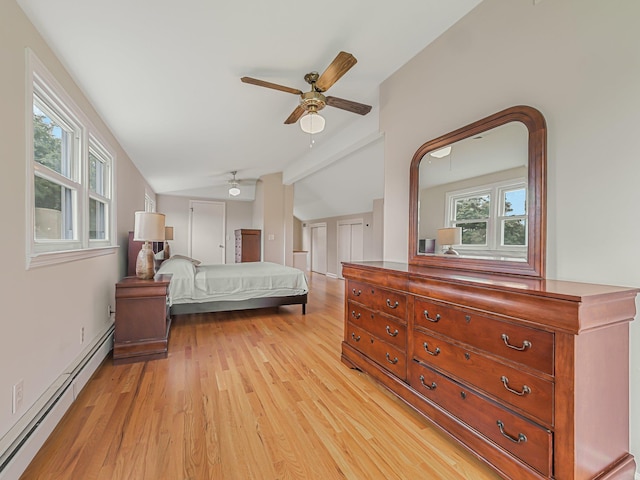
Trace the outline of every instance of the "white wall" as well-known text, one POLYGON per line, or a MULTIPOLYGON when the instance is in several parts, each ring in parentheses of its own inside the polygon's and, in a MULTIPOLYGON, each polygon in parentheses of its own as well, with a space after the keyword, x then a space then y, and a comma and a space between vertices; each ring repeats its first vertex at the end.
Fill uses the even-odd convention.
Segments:
POLYGON ((145 182, 94 109, 14 1, 2 0, 0 4, 0 106, 0 156, 2 167, 0 178, 0 215, 5 226, 1 241, 3 281, 0 290, 0 303, 3 307, 0 327, 0 439, 8 432, 43 393, 75 360, 90 343, 109 328, 113 320, 107 314, 107 305, 115 306, 115 283, 126 273, 126 247, 115 254, 51 266, 25 270, 25 250, 26 182, 32 180, 26 178, 26 126, 31 120, 31 113, 26 107, 31 100, 26 98, 25 48, 30 47, 69 95, 97 127, 116 152, 116 180, 118 200, 116 206, 118 243, 127 246, 127 231, 133 228, 134 210, 144 210, 145 182), (12 386, 20 380, 24 381, 24 403, 16 415, 11 412, 12 386), (80 342, 83 326, 85 330, 85 343, 80 342))
MULTIPOLYGON (((636 0, 544 0, 536 4, 530 0, 484 0, 480 5, 386 81, 381 88, 381 129, 385 134, 385 221, 384 258, 390 261, 407 261, 407 249, 409 165, 413 154, 422 143, 510 106, 524 104, 538 108, 546 118, 548 129, 548 231, 547 278, 640 287, 640 223, 639 219, 640 187, 640 48, 640 3, 636 0)), ((640 457, 640 324, 637 320, 631 324, 631 454, 640 457)), ((604 387, 603 394, 615 394, 604 387)))

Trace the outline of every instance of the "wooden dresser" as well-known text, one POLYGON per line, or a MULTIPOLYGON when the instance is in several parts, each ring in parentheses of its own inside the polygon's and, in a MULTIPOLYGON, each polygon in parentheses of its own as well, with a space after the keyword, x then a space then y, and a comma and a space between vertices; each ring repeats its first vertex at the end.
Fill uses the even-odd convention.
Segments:
POLYGON ((629 452, 629 322, 634 318, 637 289, 483 274, 382 262, 344 263, 345 289, 345 327, 342 354, 343 363, 366 372, 495 469, 505 479, 632 479, 636 464, 629 452))
POLYGON ((257 229, 239 229, 235 231, 235 263, 250 262, 257 262, 261 261, 261 230, 257 229))

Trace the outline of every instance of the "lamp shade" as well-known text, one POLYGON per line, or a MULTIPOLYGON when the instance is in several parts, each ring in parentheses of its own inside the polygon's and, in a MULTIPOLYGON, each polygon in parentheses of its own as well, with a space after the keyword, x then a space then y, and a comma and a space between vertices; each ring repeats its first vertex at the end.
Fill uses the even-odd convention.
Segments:
POLYGON ((237 184, 233 184, 229 190, 229 192, 228 192, 230 196, 238 196, 241 192, 237 184))
POLYGON ((437 240, 440 245, 457 245, 461 243, 462 227, 451 227, 449 228, 444 228, 438 229, 437 234, 437 240))
POLYGON ((152 242, 165 240, 165 215, 159 213, 138 211, 140 212, 135 212, 134 237, 134 241, 147 241, 152 242))
POLYGON ((299 121, 301 129, 306 133, 315 134, 323 131, 325 126, 325 119, 320 115, 314 112, 310 112, 302 117, 299 121))
POLYGON ((165 241, 172 240, 174 239, 173 234, 173 227, 171 226, 165 226, 165 241))

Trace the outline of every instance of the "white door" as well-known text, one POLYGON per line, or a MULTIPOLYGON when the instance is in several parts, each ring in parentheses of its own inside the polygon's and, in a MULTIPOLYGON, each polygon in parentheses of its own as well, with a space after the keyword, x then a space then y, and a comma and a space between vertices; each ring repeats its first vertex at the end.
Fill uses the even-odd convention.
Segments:
POLYGON ((225 204, 221 202, 190 201, 190 236, 189 255, 193 258, 199 260, 204 264, 225 264, 225 204))
POLYGON ((338 232, 337 247, 337 258, 338 262, 337 269, 339 278, 342 278, 342 262, 363 261, 363 221, 360 219, 352 219, 354 220, 339 221, 337 227, 338 232))
POLYGON ((311 226, 311 270, 318 273, 325 274, 327 273, 327 249, 326 228, 326 224, 315 224, 311 226))

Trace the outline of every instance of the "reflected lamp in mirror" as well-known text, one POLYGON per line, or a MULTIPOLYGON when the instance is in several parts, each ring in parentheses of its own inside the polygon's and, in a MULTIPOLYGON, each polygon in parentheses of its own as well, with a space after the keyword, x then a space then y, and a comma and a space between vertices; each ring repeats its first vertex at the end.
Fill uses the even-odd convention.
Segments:
POLYGON ((449 247, 442 254, 458 255, 458 252, 453 249, 453 245, 457 245, 461 243, 462 229, 461 227, 453 227, 449 228, 442 228, 438 229, 437 234, 437 238, 438 244, 442 247, 449 247))
POLYGON ((170 247, 168 241, 174 239, 173 232, 173 227, 171 226, 165 226, 165 238, 163 252, 163 258, 165 259, 169 259, 170 257, 170 247))
POLYGON ((135 213, 134 236, 134 241, 143 241, 144 243, 137 257, 136 264, 136 276, 141 279, 150 279, 154 277, 155 271, 153 250, 149 242, 165 241, 165 215, 160 213, 139 211, 135 213))

